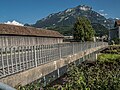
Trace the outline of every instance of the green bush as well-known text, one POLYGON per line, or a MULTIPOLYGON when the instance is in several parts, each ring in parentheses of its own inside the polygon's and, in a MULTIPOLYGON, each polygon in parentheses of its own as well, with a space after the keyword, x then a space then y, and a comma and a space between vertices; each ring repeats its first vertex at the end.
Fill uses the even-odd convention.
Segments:
POLYGON ((120 44, 120 39, 118 38, 114 38, 113 40, 115 44, 120 44))
POLYGON ((57 84, 52 86, 48 86, 44 89, 42 88, 40 89, 40 84, 38 83, 29 85, 22 88, 22 86, 19 90, 120 90, 120 70, 119 72, 120 68, 120 55, 116 54, 100 54, 102 55, 98 56, 98 60, 95 65, 92 65, 92 66, 89 64, 84 63, 79 65, 78 67, 74 65, 70 64, 68 70, 68 72, 65 78, 64 77, 65 81, 62 85, 57 84))
POLYGON ((102 54, 98 56, 98 60, 99 62, 104 64, 105 62, 109 62, 107 63, 112 62, 117 62, 115 61, 120 59, 120 55, 118 54, 102 54))

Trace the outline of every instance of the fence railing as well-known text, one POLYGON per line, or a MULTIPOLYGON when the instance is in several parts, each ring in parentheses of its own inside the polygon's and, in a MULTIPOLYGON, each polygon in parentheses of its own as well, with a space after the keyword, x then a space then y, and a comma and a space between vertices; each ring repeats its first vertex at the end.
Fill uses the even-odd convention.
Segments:
POLYGON ((27 70, 31 68, 39 66, 39 65, 47 63, 51 61, 58 60, 62 58, 69 56, 67 55, 72 55, 88 49, 93 48, 100 46, 105 46, 108 44, 104 42, 83 42, 81 43, 66 43, 60 44, 48 45, 44 45, 28 46, 18 46, 6 47, 0 48, 0 78, 4 77, 5 76, 13 74, 19 72, 27 70))

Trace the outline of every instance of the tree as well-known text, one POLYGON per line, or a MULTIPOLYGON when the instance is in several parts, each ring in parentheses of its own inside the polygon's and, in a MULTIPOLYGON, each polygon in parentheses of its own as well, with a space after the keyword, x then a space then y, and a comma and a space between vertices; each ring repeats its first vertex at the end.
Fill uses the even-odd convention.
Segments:
POLYGON ((75 40, 80 41, 89 41, 93 40, 94 35, 95 33, 89 20, 85 17, 78 17, 77 21, 75 22, 74 26, 73 30, 74 29, 73 35, 75 40))

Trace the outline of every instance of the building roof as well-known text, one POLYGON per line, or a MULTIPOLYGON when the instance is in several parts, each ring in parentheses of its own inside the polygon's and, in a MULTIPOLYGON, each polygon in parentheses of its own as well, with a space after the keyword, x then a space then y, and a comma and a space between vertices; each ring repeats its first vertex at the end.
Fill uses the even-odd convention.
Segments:
POLYGON ((23 26, 10 25, 6 24, 0 24, 0 35, 22 35, 31 36, 35 36, 50 37, 58 37, 63 38, 63 35, 56 31, 48 30, 40 28, 29 27, 23 26))
POLYGON ((116 20, 115 23, 114 27, 115 25, 115 27, 120 26, 120 20, 116 20))

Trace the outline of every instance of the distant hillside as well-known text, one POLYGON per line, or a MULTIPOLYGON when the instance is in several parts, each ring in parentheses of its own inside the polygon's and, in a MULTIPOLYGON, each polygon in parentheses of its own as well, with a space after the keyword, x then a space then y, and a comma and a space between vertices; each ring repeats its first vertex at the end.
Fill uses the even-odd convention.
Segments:
POLYGON ((95 31, 95 35, 97 36, 101 36, 100 37, 104 35, 108 35, 109 33, 108 29, 109 31, 109 29, 102 25, 98 23, 96 23, 92 24, 92 25, 95 31))
MULTIPOLYGON (((84 16, 88 18, 91 22, 97 34, 95 35, 100 35, 104 34, 102 35, 106 34, 107 29, 108 30, 107 28, 113 27, 114 23, 114 19, 107 19, 103 16, 97 12, 92 9, 93 8, 85 5, 80 5, 78 6, 73 8, 67 9, 64 11, 62 11, 57 13, 51 14, 48 16, 40 20, 39 20, 34 24, 30 26, 41 28, 44 28, 56 30, 65 35, 72 35, 72 31, 73 25, 75 22, 77 17, 82 16, 84 16), (102 31, 102 34, 100 34, 100 31, 102 31), (104 30, 101 30, 101 26, 102 28, 104 30), (100 26, 95 26, 98 25, 100 26)), ((29 24, 25 24, 28 26, 29 26, 29 24)))

